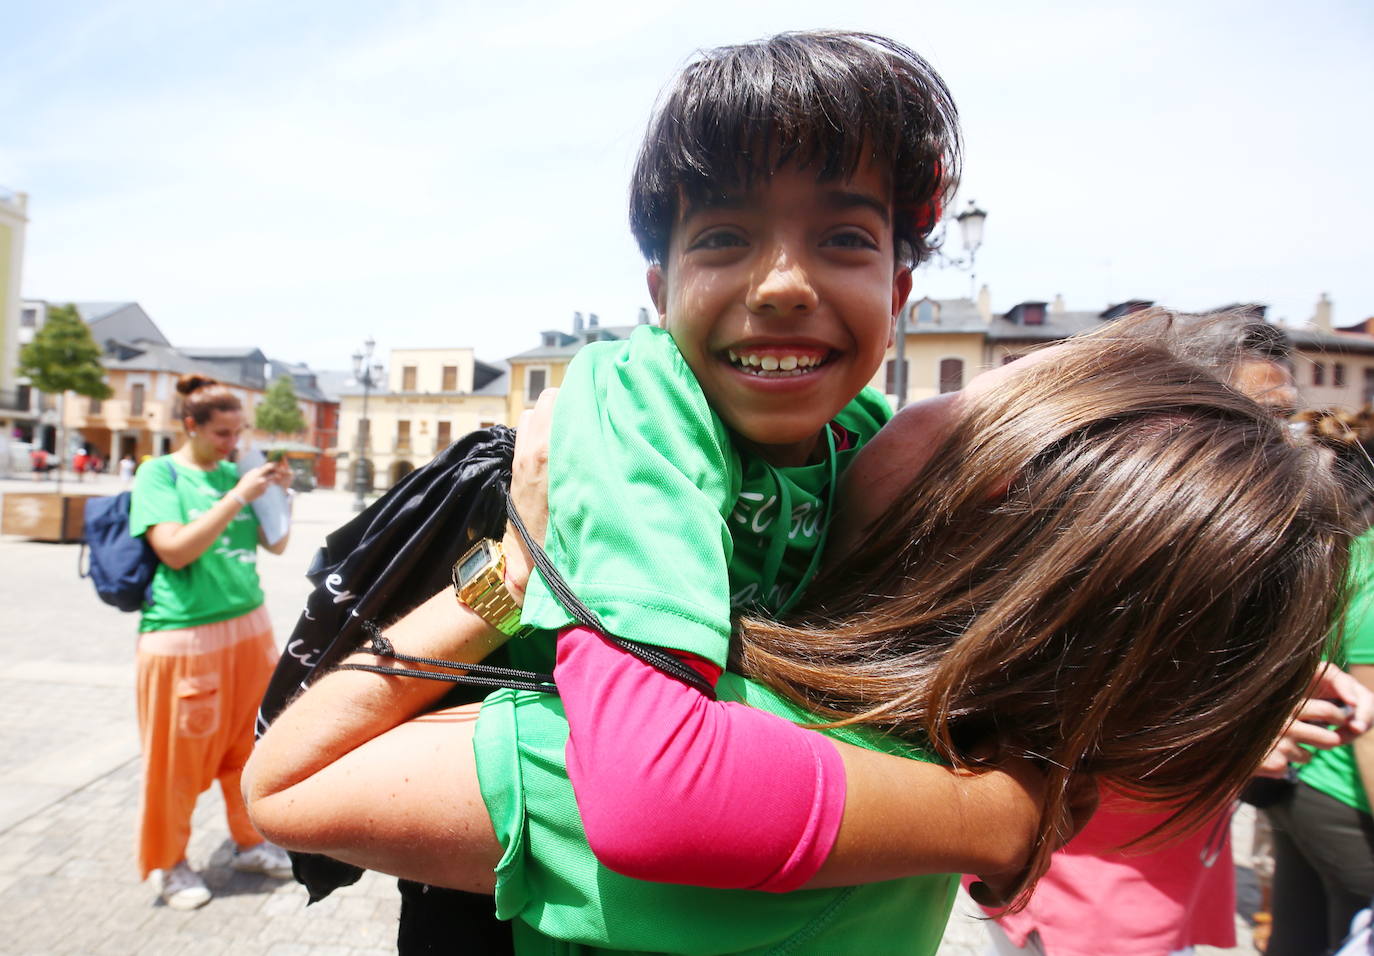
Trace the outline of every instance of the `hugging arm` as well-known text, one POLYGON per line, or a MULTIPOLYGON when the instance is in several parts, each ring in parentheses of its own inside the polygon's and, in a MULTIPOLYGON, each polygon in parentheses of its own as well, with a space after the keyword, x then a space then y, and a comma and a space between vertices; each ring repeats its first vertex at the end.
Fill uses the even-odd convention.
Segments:
MULTIPOLYGON (((290 850, 325 854, 343 861, 422 882, 489 893, 500 850, 478 789, 471 743, 476 705, 426 713, 451 686, 443 682, 339 669, 318 679, 276 719, 260 740, 243 775, 244 794, 255 826, 269 839, 290 850)), ((473 663, 482 659, 506 639, 466 608, 462 608, 446 588, 388 629, 386 635, 398 653, 473 663)), ((363 653, 351 656, 348 661, 402 667, 409 665, 363 653)))

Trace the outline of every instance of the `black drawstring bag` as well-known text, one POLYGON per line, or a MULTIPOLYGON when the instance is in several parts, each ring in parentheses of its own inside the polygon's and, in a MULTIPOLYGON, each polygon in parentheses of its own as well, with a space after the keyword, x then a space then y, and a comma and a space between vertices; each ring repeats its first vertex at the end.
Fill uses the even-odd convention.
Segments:
MULTIPOLYGON (((395 484, 382 498, 327 536, 306 574, 314 587, 285 646, 260 705, 256 729, 259 737, 318 670, 322 674, 369 641, 372 622, 393 620, 432 596, 450 581, 452 565, 473 539, 502 534, 515 433, 502 425, 470 433, 395 484)), ((296 879, 307 888, 311 902, 319 901, 337 888, 357 882, 364 870, 317 854, 290 853, 296 879)), ((480 699, 487 690, 468 690, 469 699, 480 699)))

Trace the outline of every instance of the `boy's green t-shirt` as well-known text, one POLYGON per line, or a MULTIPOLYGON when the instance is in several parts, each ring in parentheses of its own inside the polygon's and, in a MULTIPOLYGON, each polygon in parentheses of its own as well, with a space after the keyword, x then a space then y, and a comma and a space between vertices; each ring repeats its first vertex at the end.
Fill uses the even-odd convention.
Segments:
MULTIPOLYGON (((1357 538, 1352 547, 1349 572, 1350 596, 1344 619, 1340 665, 1374 665, 1374 528, 1357 538)), ((1352 744, 1314 752, 1311 761, 1299 771, 1299 777, 1304 783, 1353 808, 1370 814, 1371 807, 1360 776, 1352 744)))
MULTIPOLYGON (((205 554, 177 571, 160 563, 152 581, 151 600, 143 609, 139 631, 181 629, 232 619, 259 607, 264 599, 256 568, 259 524, 252 508, 243 508, 205 554)), ((182 465, 169 455, 147 461, 136 471, 130 507, 130 535, 142 536, 149 527, 166 521, 184 525, 204 513, 237 484, 239 477, 235 464, 222 462, 210 472, 182 465), (168 469, 169 463, 177 470, 175 483, 168 469)))
MULTIPOLYGON (((776 470, 755 457, 742 458, 667 331, 642 325, 626 341, 589 344, 572 363, 559 393, 551 442, 546 550, 576 595, 600 617, 609 634, 692 653, 724 667, 728 653, 732 614, 748 609, 775 613, 791 596, 823 542, 832 475, 830 462, 776 470), (779 537, 784 538, 776 569, 770 568, 769 554, 779 537)), ((867 388, 835 418, 854 441, 834 456, 836 476, 891 415, 884 397, 867 388)), ((537 574, 531 580, 524 607, 523 622, 553 633, 573 621, 537 574)), ((529 648, 512 647, 513 654, 534 665, 529 648)))

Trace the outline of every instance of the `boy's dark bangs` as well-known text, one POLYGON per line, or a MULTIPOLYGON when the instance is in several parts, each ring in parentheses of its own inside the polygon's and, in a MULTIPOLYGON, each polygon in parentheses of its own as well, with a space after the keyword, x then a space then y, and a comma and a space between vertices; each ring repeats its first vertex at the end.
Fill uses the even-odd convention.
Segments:
POLYGON ((785 34, 763 42, 712 51, 685 69, 651 122, 632 183, 631 223, 646 257, 661 260, 681 199, 693 205, 748 188, 787 165, 814 171, 819 181, 848 179, 870 161, 884 173, 893 194, 898 241, 909 246, 934 224, 933 208, 941 203, 957 178, 959 150, 956 109, 941 79, 916 54, 884 38, 855 34, 785 34))

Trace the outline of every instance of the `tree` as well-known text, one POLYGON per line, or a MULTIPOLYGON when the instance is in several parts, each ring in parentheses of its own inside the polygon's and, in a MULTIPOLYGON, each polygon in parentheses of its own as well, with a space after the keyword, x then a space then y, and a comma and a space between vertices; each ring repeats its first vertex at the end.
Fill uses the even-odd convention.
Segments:
POLYGON ((27 377, 39 391, 57 396, 59 417, 57 453, 60 460, 57 489, 61 490, 62 467, 66 464, 67 453, 64 417, 64 395, 69 391, 90 398, 103 399, 112 396, 112 391, 105 381, 105 373, 100 361, 102 353, 74 305, 49 307, 45 321, 32 340, 20 351, 18 373, 27 377))
POLYGON ((271 435, 296 434, 305 430, 307 426, 305 418, 300 409, 292 380, 289 376, 280 376, 270 385, 265 394, 264 399, 256 408, 255 419, 256 428, 271 435))

